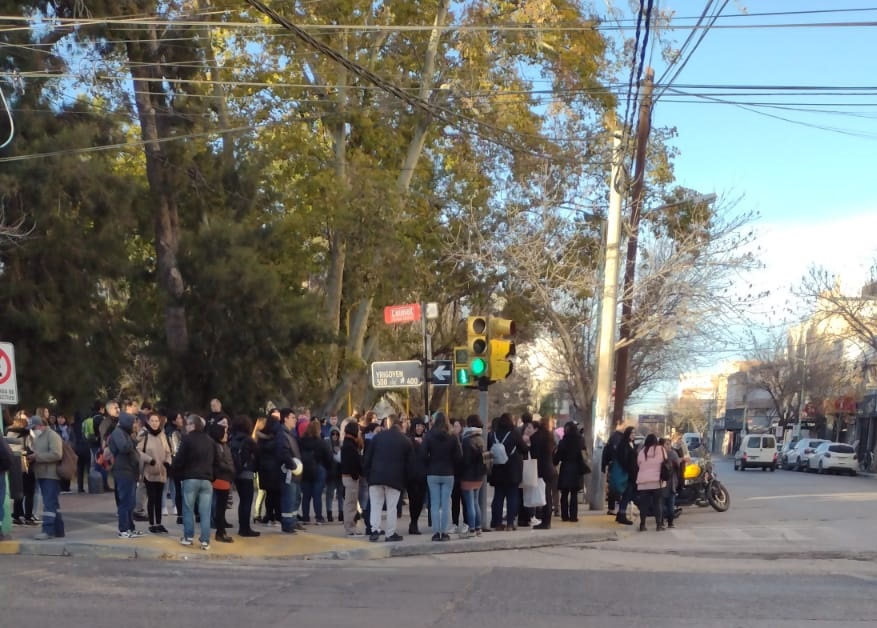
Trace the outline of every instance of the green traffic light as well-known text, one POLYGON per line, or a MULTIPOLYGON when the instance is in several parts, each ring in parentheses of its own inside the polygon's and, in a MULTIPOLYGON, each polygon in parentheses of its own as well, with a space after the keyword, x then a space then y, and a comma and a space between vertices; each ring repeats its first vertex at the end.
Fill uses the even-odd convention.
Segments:
POLYGON ((478 357, 471 359, 470 365, 470 369, 472 373, 475 377, 480 377, 485 374, 487 367, 486 361, 483 358, 478 357))

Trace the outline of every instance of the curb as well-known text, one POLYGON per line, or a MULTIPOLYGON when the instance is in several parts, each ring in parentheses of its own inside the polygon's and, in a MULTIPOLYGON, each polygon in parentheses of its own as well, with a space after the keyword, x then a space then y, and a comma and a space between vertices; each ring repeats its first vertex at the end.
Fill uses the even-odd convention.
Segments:
POLYGON ((21 541, 0 544, 0 554, 13 555, 110 559, 177 560, 249 560, 374 560, 387 558, 482 552, 501 550, 523 550, 554 546, 579 545, 618 540, 618 534, 612 531, 573 532, 538 536, 534 534, 529 538, 477 538, 461 539, 446 543, 415 543, 407 545, 379 542, 366 547, 313 552, 279 553, 268 556, 257 556, 242 554, 218 554, 196 550, 169 551, 164 549, 132 545, 124 546, 85 542, 21 541))

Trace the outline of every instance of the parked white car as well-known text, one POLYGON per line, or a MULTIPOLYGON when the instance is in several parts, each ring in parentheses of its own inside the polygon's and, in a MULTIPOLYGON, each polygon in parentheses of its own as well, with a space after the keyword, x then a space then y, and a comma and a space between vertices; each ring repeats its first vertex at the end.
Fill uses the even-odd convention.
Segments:
POLYGON ((830 472, 843 472, 853 475, 857 474, 858 461, 854 449, 850 444, 831 442, 824 442, 816 448, 815 452, 811 458, 809 470, 821 473, 830 472))
POLYGON ((794 469, 798 471, 803 471, 808 468, 809 460, 811 456, 819 445, 828 441, 824 439, 806 438, 802 438, 796 442, 793 448, 788 451, 786 458, 788 468, 794 469))

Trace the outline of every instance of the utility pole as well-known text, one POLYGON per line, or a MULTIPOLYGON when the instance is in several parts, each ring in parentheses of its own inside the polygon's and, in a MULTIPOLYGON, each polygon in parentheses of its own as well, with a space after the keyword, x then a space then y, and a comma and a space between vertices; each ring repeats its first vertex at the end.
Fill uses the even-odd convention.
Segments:
MULTIPOLYGON (((622 343, 629 340, 632 333, 633 303, 632 295, 635 278, 639 224, 643 206, 645 189, 644 185, 647 144, 651 126, 652 101, 654 70, 649 67, 646 71, 643 86, 643 96, 640 106, 636 140, 635 167, 632 191, 632 207, 622 297, 622 310, 619 338, 622 343)), ((617 425, 624 420, 624 407, 628 394, 627 383, 629 364, 629 344, 622 344, 616 352, 615 391, 615 401, 613 415, 613 425, 617 425)))
POLYGON ((608 439, 609 427, 609 404, 612 388, 612 377, 615 342, 620 246, 622 200, 620 188, 622 184, 622 146, 621 131, 613 130, 613 144, 609 202, 606 227, 605 258, 603 270, 603 289, 600 310, 600 322, 597 352, 597 374, 593 419, 592 463, 588 493, 589 506, 591 510, 602 510, 604 501, 602 470, 600 465, 603 446, 608 439))

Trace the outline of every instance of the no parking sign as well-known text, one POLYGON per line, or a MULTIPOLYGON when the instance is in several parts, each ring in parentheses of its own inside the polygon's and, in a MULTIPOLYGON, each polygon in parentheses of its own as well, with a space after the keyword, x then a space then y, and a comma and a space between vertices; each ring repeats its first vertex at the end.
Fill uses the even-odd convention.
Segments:
POLYGON ((18 395, 14 355, 14 348, 13 344, 0 342, 0 404, 13 405, 17 404, 19 400, 18 395))

